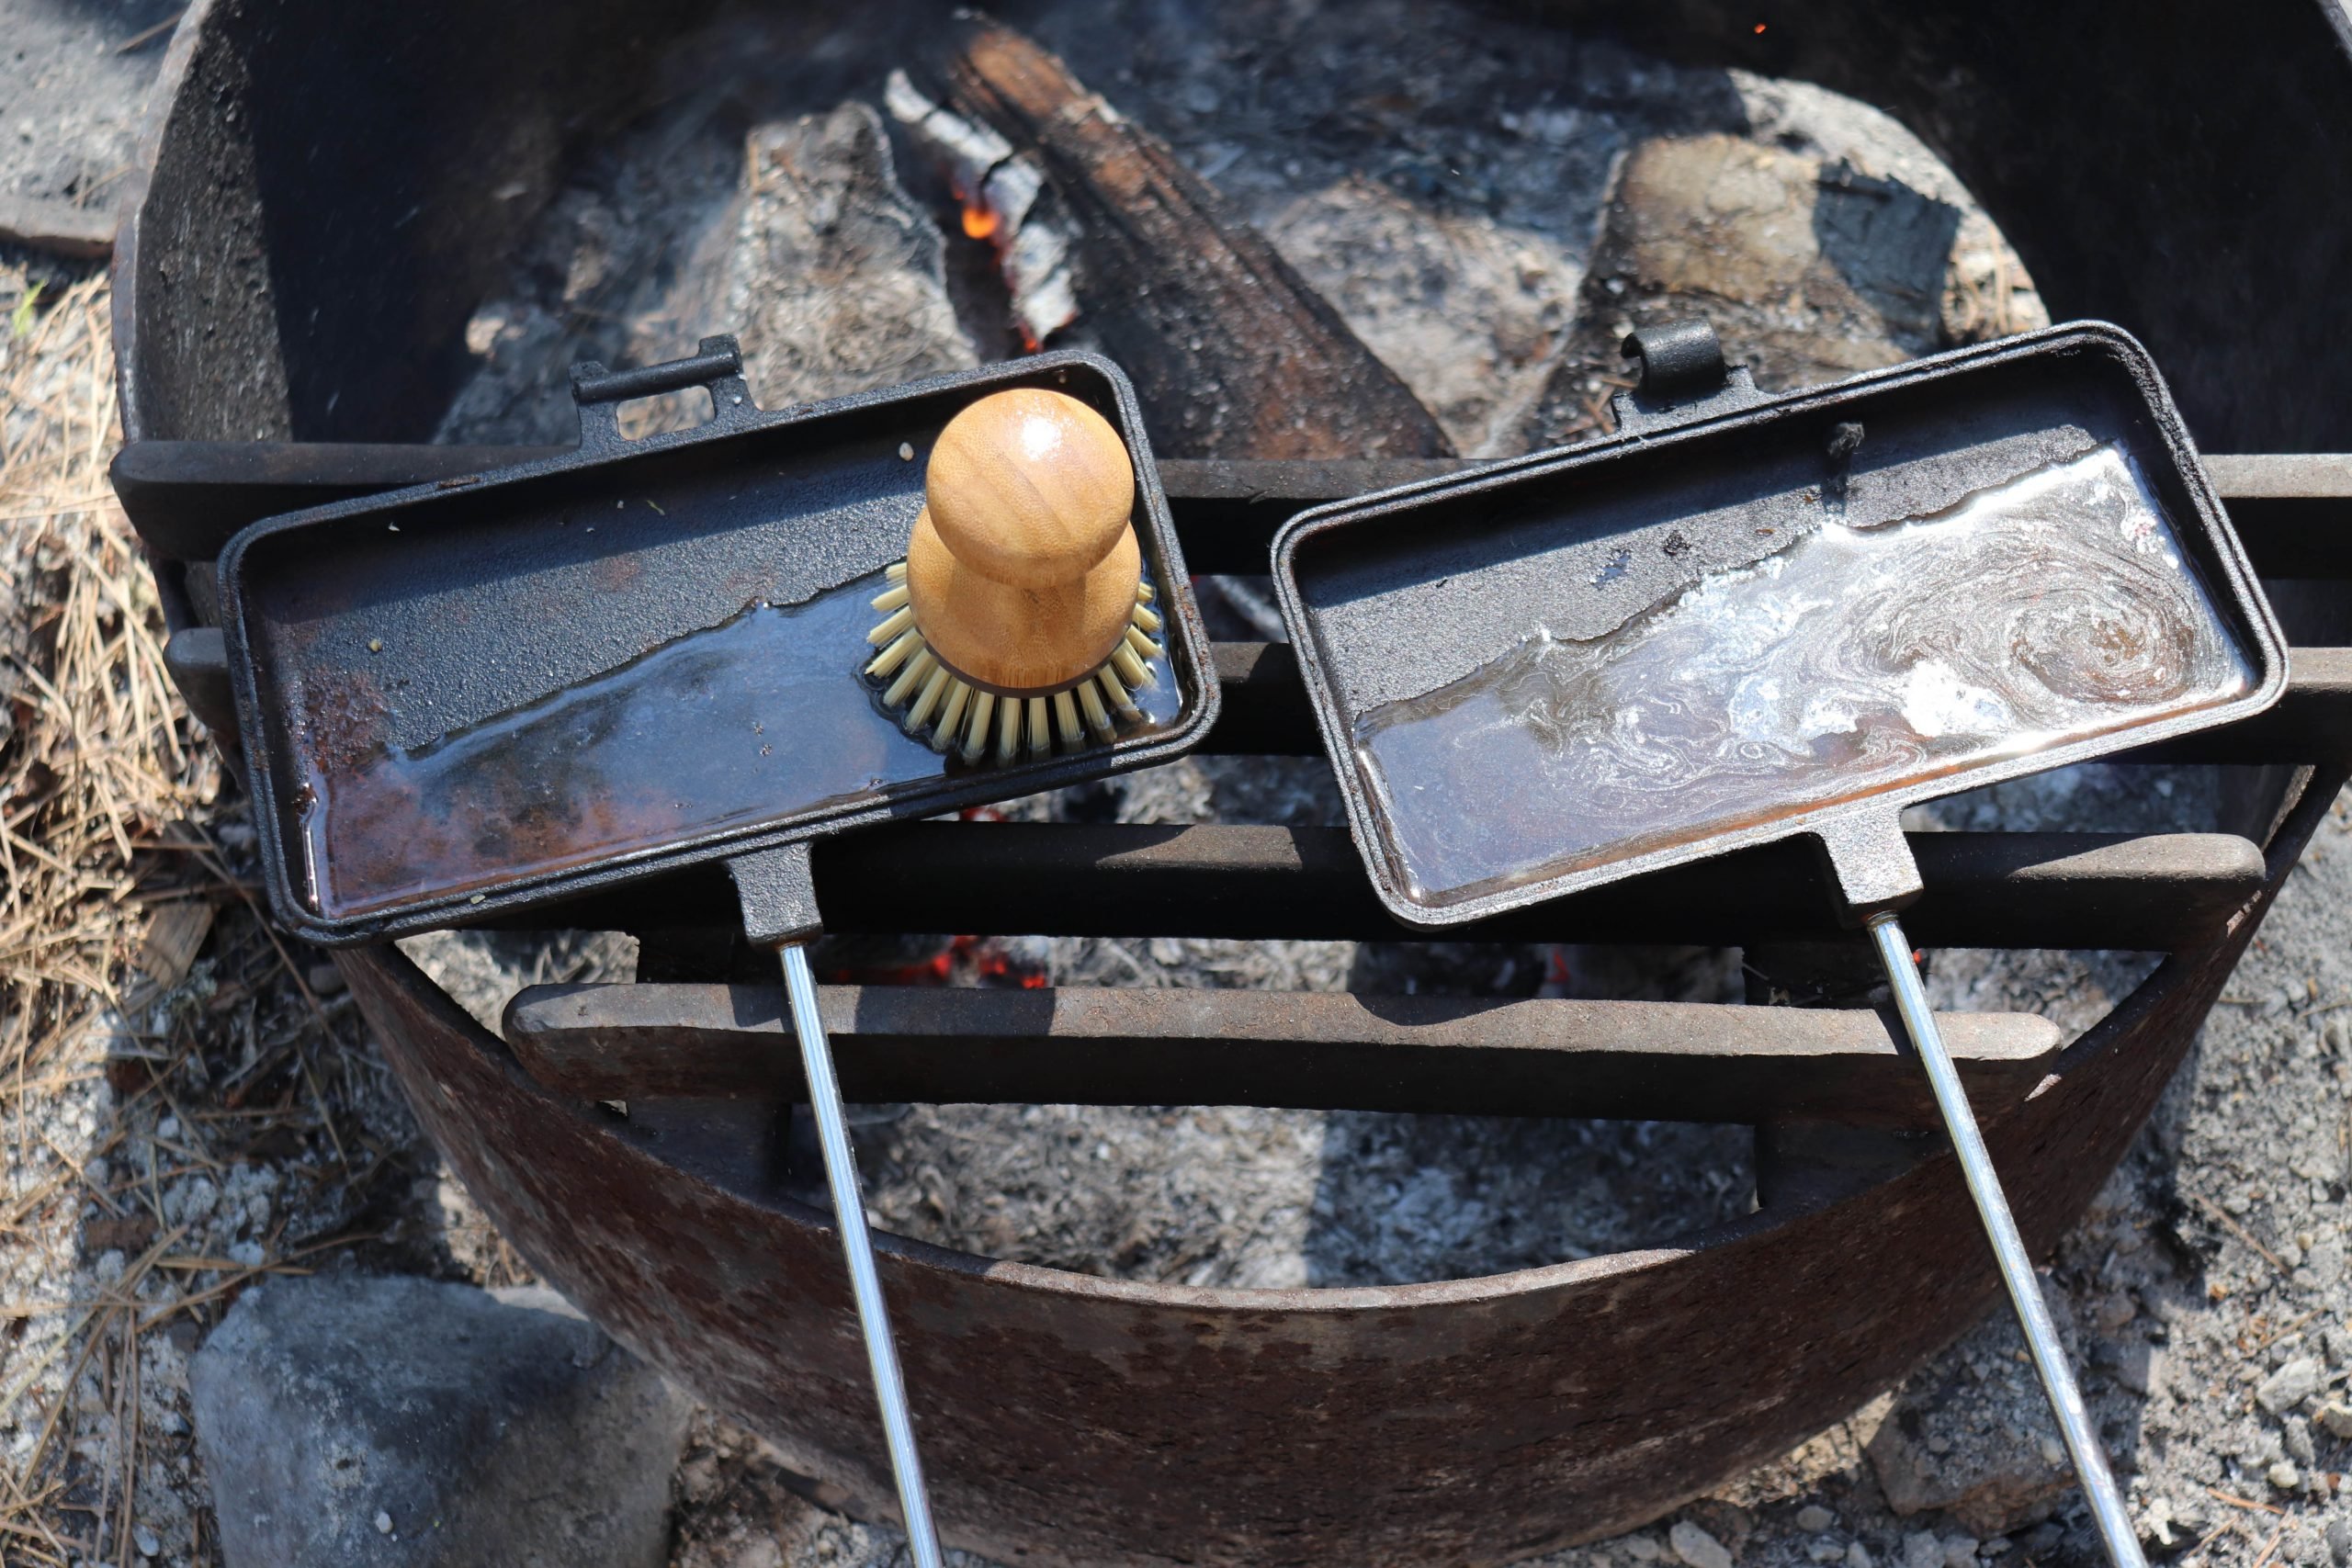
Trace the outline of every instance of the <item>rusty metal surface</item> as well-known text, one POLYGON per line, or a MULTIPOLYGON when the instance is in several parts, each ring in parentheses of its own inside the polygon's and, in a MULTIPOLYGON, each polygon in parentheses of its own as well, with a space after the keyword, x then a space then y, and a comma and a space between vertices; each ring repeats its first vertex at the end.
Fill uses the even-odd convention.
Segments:
MULTIPOLYGON (((1881 1014, 1689 1004, 1178 988, 995 989, 829 986, 820 995, 850 1101, 1241 1105, 1754 1123, 1794 1117, 1924 1128, 1940 1124, 1924 1082, 1881 1014)), ((804 1100, 797 1053, 775 987, 707 983, 531 987, 508 1003, 502 1033, 534 1080, 571 1100, 624 1101, 751 1094, 804 1100)), ((1982 1115, 2007 1109, 2036 1087, 2061 1042, 2056 1027, 2033 1014, 1944 1014, 1940 1027, 1982 1115)))
MULTIPOLYGON (((1380 1290, 1238 1292, 1108 1282, 884 1238, 882 1259, 938 1510, 950 1540, 1002 1558, 1046 1563, 1497 1562, 1627 1529, 1781 1450, 1888 1384, 1974 1319, 1996 1288, 1953 1165, 1940 1155, 1826 1208, 1770 1211, 1685 1248, 1611 1257, 1481 1280, 1380 1290)), ((817 1213, 777 1196, 740 1135, 693 1147, 632 1143, 629 1124, 550 1096, 394 949, 336 955, 423 1122, 506 1235, 617 1337, 775 1440, 789 1464, 871 1503, 890 1495, 834 1240, 817 1213)), ((2342 776, 2318 778, 2269 847, 2265 889, 2210 945, 2175 958, 2062 1057, 2044 1089, 1985 1127, 2030 1244, 2045 1249, 2097 1190, 2154 1104, 2342 776)))
MULTIPOLYGON (((817 841, 812 853, 825 929, 837 933, 901 932, 918 909, 924 931, 1408 941, 1417 935, 1381 908, 1346 829, 1262 826, 914 822, 817 841)), ((1921 832, 1908 839, 1929 891, 1906 926, 1920 942, 1941 945, 2172 950, 2199 943, 2261 885, 2262 857, 2254 843, 2235 835, 1921 832)), ((1736 945, 1758 939, 1833 934, 1839 929, 1816 854, 1801 843, 1783 841, 1463 927, 1463 940, 1648 942, 1736 945)), ((528 919, 595 930, 732 924, 733 889, 716 873, 578 900, 528 919)))

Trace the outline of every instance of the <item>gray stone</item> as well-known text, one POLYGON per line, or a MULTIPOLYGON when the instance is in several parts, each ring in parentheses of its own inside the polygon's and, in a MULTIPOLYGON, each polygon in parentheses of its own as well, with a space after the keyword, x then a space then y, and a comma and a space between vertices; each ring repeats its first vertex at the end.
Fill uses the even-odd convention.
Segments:
POLYGON ((2256 1392, 2256 1400, 2265 1410, 2275 1416, 2292 1409, 2319 1389, 2323 1372, 2318 1362, 2310 1357, 2299 1357, 2286 1362, 2264 1381, 2256 1392))
POLYGON ((2340 1565, 2352 1564, 2352 1515, 2340 1515, 2328 1522, 2324 1534, 2324 1539, 2335 1562, 2340 1565))
POLYGON ((1733 1568, 1733 1558, 1728 1549, 1714 1536, 1688 1519, 1675 1521, 1668 1532, 1669 1544, 1677 1558, 1689 1568, 1733 1568))
POLYGON ((2293 1491, 2299 1489, 2301 1483, 2301 1472, 2291 1461, 2281 1459, 2268 1468, 2267 1478, 2270 1484, 2280 1491, 2293 1491))
POLYGON ((1799 1529, 1812 1534, 1818 1534, 1829 1529, 1836 1523, 1836 1516, 1830 1509, 1818 1504, 1809 1504, 1798 1510, 1795 1520, 1799 1529))
POLYGON ((2333 1401, 2322 1407, 2318 1417, 2320 1424, 2331 1436, 2339 1439, 2352 1440, 2352 1407, 2341 1403, 2333 1401))
POLYGON ((1974 1538, 1960 1533, 1944 1538, 1941 1545, 1945 1568, 1974 1568, 1978 1561, 1979 1544, 1974 1538))
POLYGON ((1901 1543, 1900 1559, 1902 1568, 1942 1568, 1944 1555, 1941 1540, 1931 1531, 1905 1532, 1901 1543))
MULTIPOLYGON (((1865 1425, 1863 1448, 1889 1506, 1898 1517, 1940 1513, 1972 1534, 1991 1538, 2040 1523, 2075 1483, 2045 1398, 2023 1353, 2022 1340, 2008 1313, 1991 1314, 1948 1351, 1905 1382, 1872 1430, 1865 1425)), ((2071 1325, 2061 1316, 2062 1335, 2071 1325)))
POLYGON ((691 1404, 544 1288, 496 1292, 411 1278, 275 1279, 247 1292, 190 1363, 190 1395, 198 1445, 209 1474, 226 1568, 286 1568, 327 1562, 377 1568, 486 1563, 656 1568, 666 1560, 669 1492, 691 1404))

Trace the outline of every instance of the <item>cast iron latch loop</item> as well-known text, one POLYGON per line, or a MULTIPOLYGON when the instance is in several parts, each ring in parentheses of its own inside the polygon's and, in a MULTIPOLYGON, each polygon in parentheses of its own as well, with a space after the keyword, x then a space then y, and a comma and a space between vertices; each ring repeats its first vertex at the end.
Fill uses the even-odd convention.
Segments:
POLYGON ((1622 354, 1641 363, 1639 386, 1616 394, 1611 402, 1619 433, 1640 434, 1747 407, 1763 400, 1746 366, 1726 367, 1720 343, 1711 325, 1704 319, 1694 318, 1634 330, 1623 342, 1622 354))
POLYGON ((626 443, 618 423, 618 405, 626 401, 699 387, 708 389, 713 402, 709 423, 721 426, 745 421, 757 413, 742 374, 739 344, 731 334, 701 338, 695 355, 651 366, 615 371, 595 361, 577 363, 571 369, 571 387, 578 411, 582 446, 589 449, 613 447, 626 443))

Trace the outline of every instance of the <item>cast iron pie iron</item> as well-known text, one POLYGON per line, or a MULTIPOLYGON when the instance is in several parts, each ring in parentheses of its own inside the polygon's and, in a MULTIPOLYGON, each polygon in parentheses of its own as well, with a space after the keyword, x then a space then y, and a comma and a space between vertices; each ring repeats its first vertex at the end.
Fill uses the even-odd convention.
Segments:
POLYGON ((2276 699, 2286 673, 2278 628, 2154 367, 2135 341, 2105 324, 2072 324, 1767 400, 1723 362, 1711 329, 1693 321, 1634 334, 1642 388, 1620 398, 1615 439, 1312 510, 1285 525, 1273 545, 1276 592, 1373 885, 1399 920, 1437 929, 1724 852, 1803 834, 1820 843, 1844 919, 1867 928, 1941 1113, 2110 1556, 2138 1564, 2138 1544, 1928 1002, 1898 913, 1922 888, 1897 818, 1909 804, 2247 716, 2276 699))
POLYGON ((820 835, 1061 787, 1168 760, 1194 745, 1216 719, 1218 688, 1131 387, 1112 364, 1066 353, 774 414, 752 405, 732 339, 711 338, 694 358, 636 371, 575 370, 583 441, 573 455, 256 523, 233 539, 219 563, 220 605, 268 893, 280 923, 328 946, 380 940, 725 867, 752 941, 776 948, 914 1561, 941 1562, 806 947, 820 932, 809 845, 820 835), (624 440, 614 411, 618 402, 699 386, 710 392, 712 418, 692 430, 624 440))

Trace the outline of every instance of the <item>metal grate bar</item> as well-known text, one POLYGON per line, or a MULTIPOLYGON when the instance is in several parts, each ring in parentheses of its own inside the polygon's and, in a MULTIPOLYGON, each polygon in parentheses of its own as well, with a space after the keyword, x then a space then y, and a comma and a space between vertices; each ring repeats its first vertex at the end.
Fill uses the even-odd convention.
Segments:
MULTIPOLYGON (((1480 465, 1468 460, 1282 461, 1169 459, 1159 465, 1189 568, 1201 572, 1263 574, 1273 534, 1286 519, 1307 507, 1401 483, 1453 474, 1480 465)), ((2352 576, 2352 454, 2266 455, 2209 457, 2205 461, 2225 508, 2259 573, 2267 577, 2352 576)))
MULTIPOLYGON (((1380 906, 1345 829, 1268 827, 912 822, 818 842, 813 858, 826 929, 843 933, 903 932, 911 915, 932 931, 1041 934, 1428 941, 1394 921, 1380 906)), ((1910 835, 1928 890, 1906 924, 1925 944, 2167 951, 2201 941, 2259 888, 2264 866, 2256 845, 2233 835, 1926 833, 1910 835)), ((1447 940, 1728 944, 1837 934, 1836 909, 1812 847, 1792 840, 1668 871, 1453 930, 1447 940)), ((708 869, 515 918, 528 925, 643 931, 729 925, 735 907, 722 875, 708 869)))
MULTIPOLYGON (((560 453, 569 448, 146 441, 125 446, 111 470, 119 495, 149 546, 166 558, 199 562, 215 557, 237 529, 262 517, 415 483, 437 482, 560 453)), ((1479 466, 1465 459, 1291 460, 1163 459, 1159 466, 1190 568, 1197 572, 1264 573, 1272 533, 1288 518, 1307 506, 1479 466)), ((2222 498, 2259 570, 2267 577, 2352 575, 2352 454, 2264 454, 2209 457, 2205 461, 2222 498)))
MULTIPOLYGON (((846 1097, 857 1101, 1226 1105, 1752 1122, 1800 1118, 1915 1129, 1937 1125, 1935 1108, 1918 1075, 1874 1010, 1181 989, 1020 990, 824 987, 820 1000, 846 1097)), ((803 1098, 797 1056, 773 987, 752 985, 625 985, 533 987, 509 1003, 503 1032, 526 1072, 555 1091, 588 1101, 721 1097, 803 1098)), ((2033 1015, 1963 1013, 1939 1020, 1973 1100, 1986 1112, 2018 1101, 2041 1079, 2061 1043, 2056 1027, 2033 1015)))

